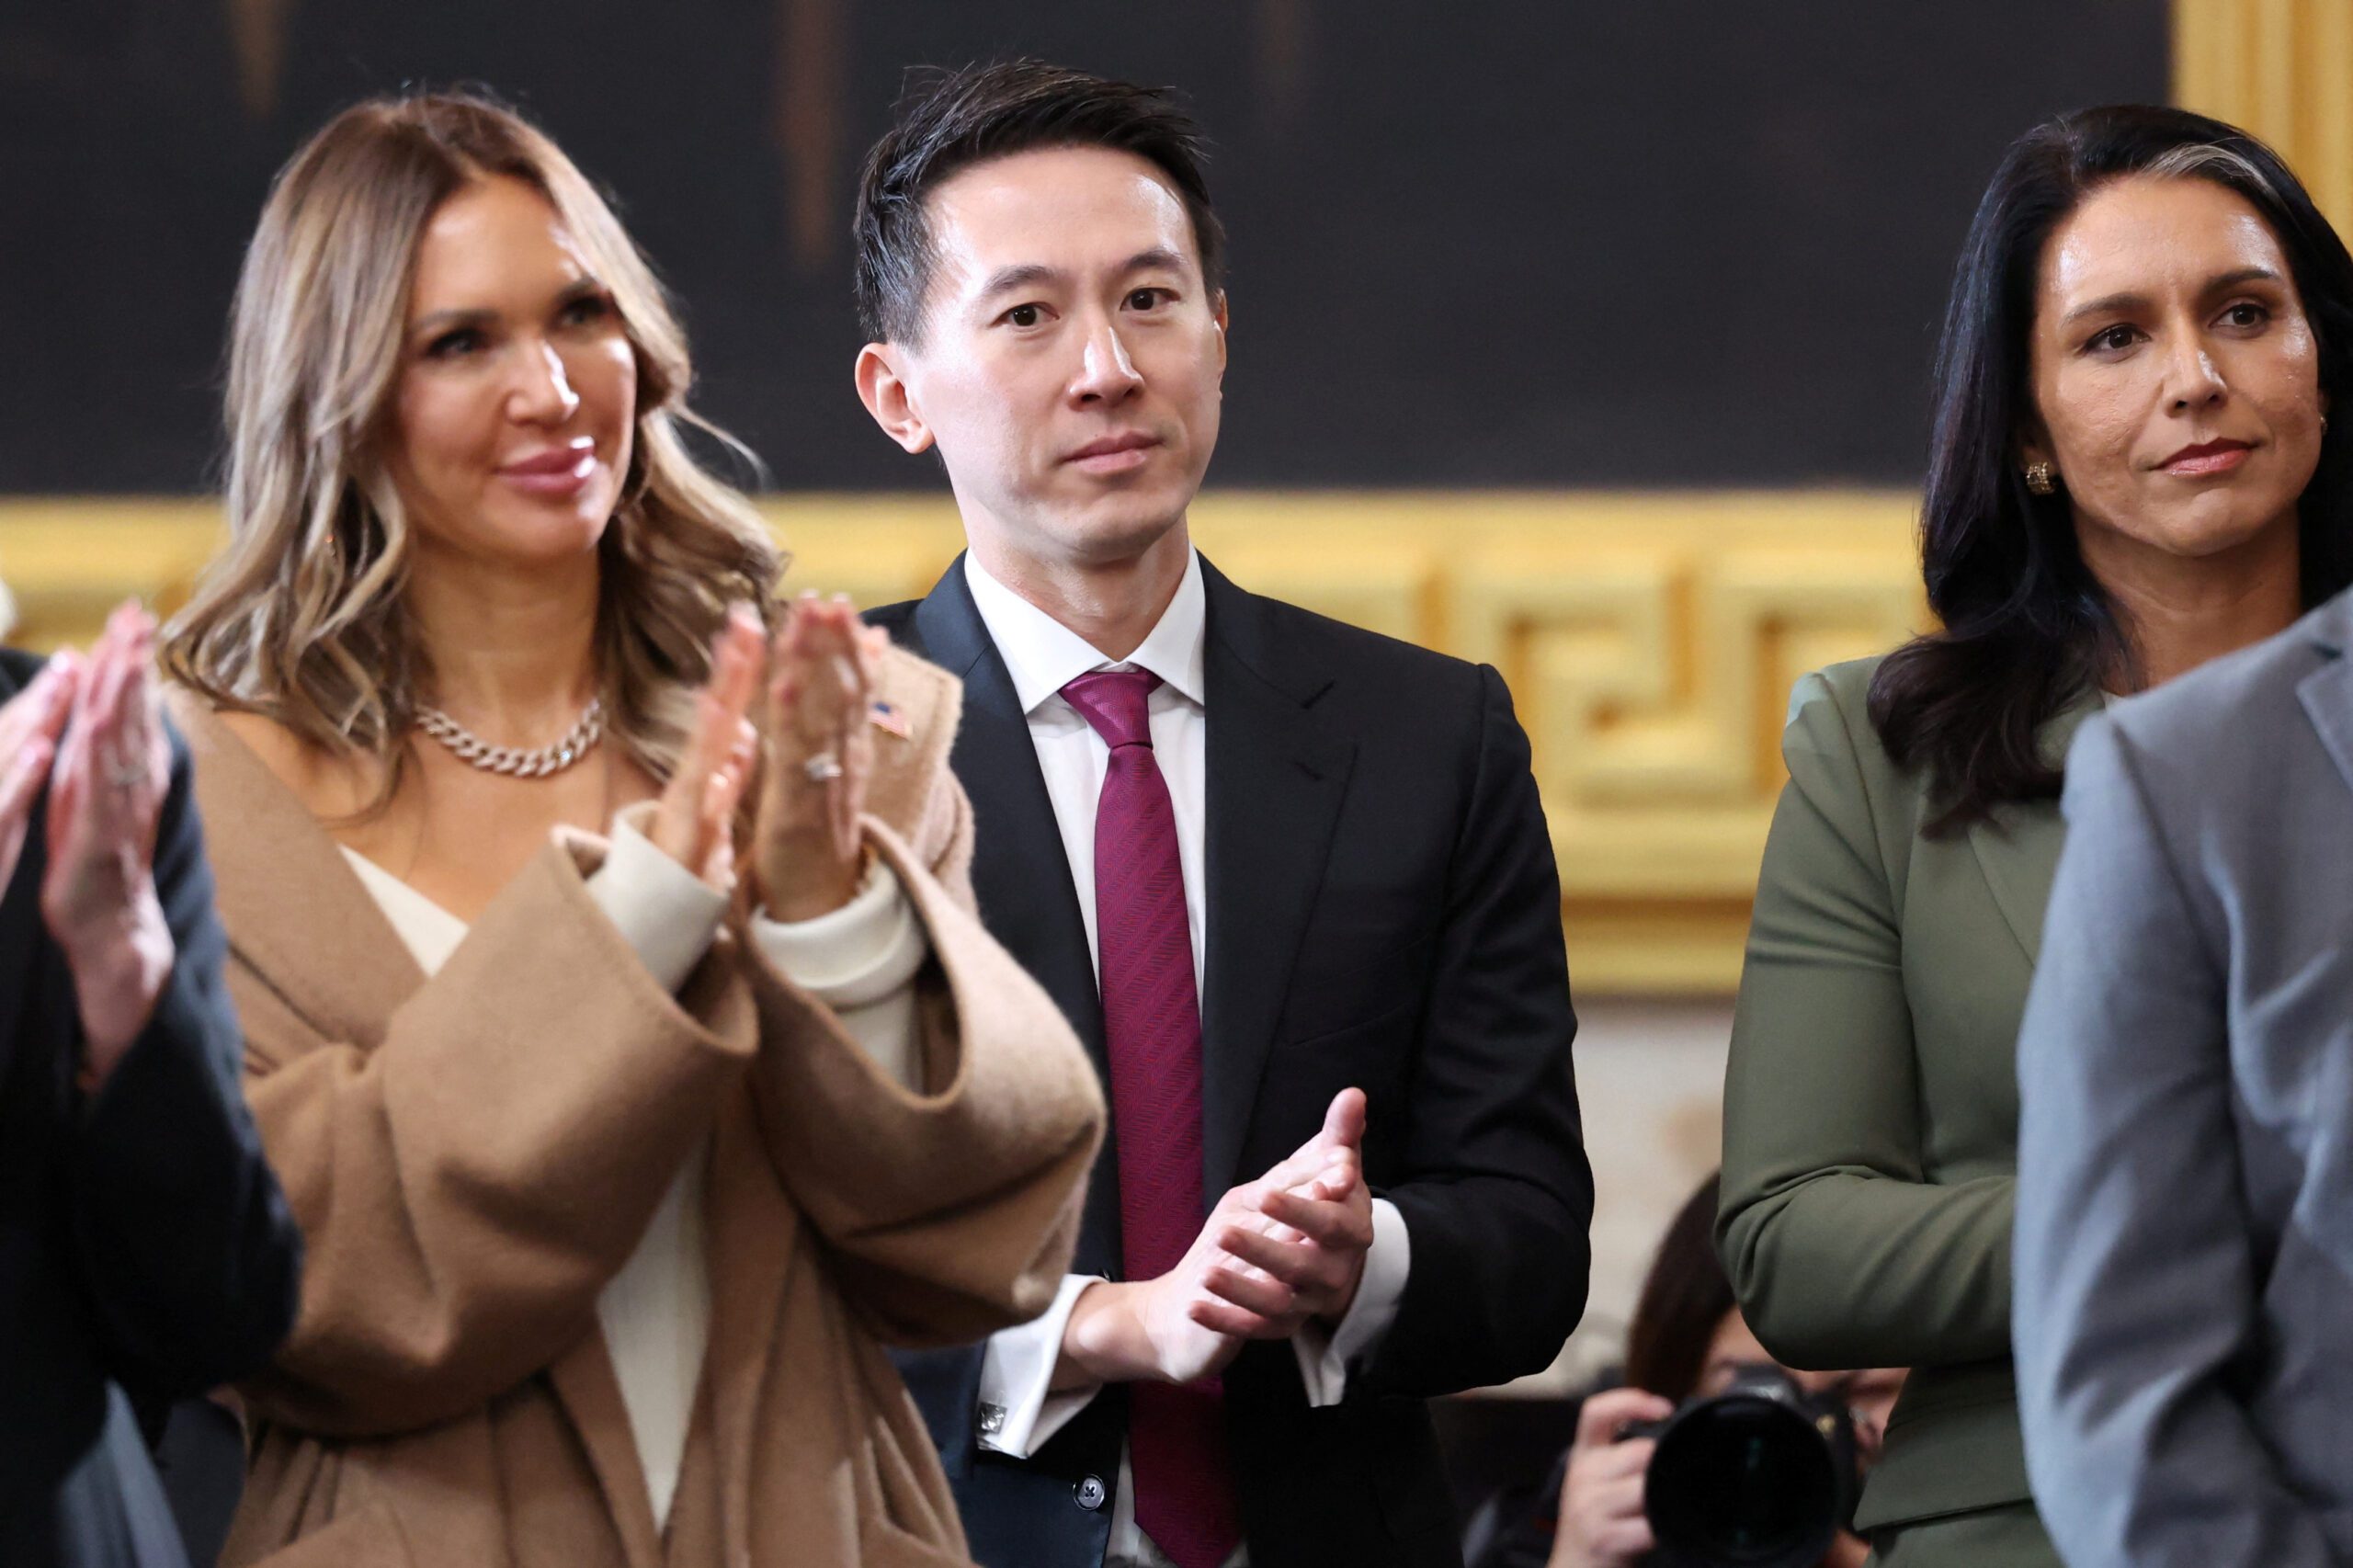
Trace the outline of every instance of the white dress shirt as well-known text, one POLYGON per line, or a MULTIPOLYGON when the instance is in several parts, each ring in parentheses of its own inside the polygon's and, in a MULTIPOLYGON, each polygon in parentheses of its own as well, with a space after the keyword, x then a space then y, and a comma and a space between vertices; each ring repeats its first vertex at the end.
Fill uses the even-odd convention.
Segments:
MULTIPOLYGON (((1147 702, 1154 755, 1168 788, 1178 841, 1197 991, 1201 994, 1206 949, 1206 790, 1205 592, 1199 557, 1194 553, 1174 599, 1142 644, 1124 662, 1108 659, 1074 632, 992 577, 968 552, 963 562, 974 604, 1006 668, 1027 722, 1059 828, 1093 960, 1101 971, 1095 890, 1095 827, 1109 747, 1059 692, 1071 680, 1096 670, 1142 668, 1161 678, 1147 702)), ((979 1392, 982 1448, 1028 1459, 1094 1399, 1099 1386, 1049 1393, 1068 1317, 1092 1276, 1068 1276, 1046 1315, 991 1337, 984 1357, 979 1392)), ((1373 1239, 1355 1301, 1333 1333, 1303 1325, 1291 1340, 1311 1406, 1339 1403, 1350 1366, 1372 1353, 1392 1321, 1405 1287, 1410 1255, 1405 1222, 1392 1203, 1373 1199, 1373 1239)), ((1106 1568, 1162 1568, 1167 1561, 1135 1527, 1131 1477, 1124 1449, 1106 1568)), ((1228 1568, 1246 1568, 1246 1550, 1237 1550, 1228 1568)))
MULTIPOLYGON (((657 1528, 665 1526, 675 1494, 708 1341, 710 1305, 703 1218, 707 1138, 690 1153, 661 1200, 630 1258, 598 1294, 597 1313, 621 1392, 657 1528)), ((787 925, 755 916, 752 934, 770 960, 804 990, 834 1009, 847 1030, 887 1072, 914 1087, 918 1053, 913 980, 929 953, 928 940, 895 876, 879 859, 848 905, 813 920, 787 925)), ((588 892, 665 990, 676 991, 708 949, 725 911, 727 894, 710 887, 643 836, 642 805, 619 813, 605 864, 587 880, 588 892)), ((436 973, 466 937, 469 924, 366 858, 345 846, 344 856, 426 976, 436 973)))

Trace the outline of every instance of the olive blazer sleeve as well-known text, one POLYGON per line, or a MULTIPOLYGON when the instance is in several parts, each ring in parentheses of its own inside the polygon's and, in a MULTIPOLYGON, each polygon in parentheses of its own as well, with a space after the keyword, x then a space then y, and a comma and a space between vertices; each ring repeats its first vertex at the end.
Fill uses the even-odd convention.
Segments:
MULTIPOLYGON (((1927 805, 1921 787, 1889 762, 1864 710, 1873 660, 1807 676, 1795 687, 1782 747, 1789 772, 1765 850, 1738 1001, 1727 1077, 1720 1249, 1745 1313, 1757 1337, 1779 1358, 1801 1367, 1913 1366, 2003 1357, 2008 1352, 2013 1176, 1930 1181, 1920 1050, 1906 978, 1907 945, 1934 944, 1933 963, 1965 966, 2013 936, 1996 921, 1974 924, 1949 908, 1934 924, 1912 917, 1908 884, 1927 805)), ((1990 1040, 2007 1074, 2008 1039, 1990 1040)))

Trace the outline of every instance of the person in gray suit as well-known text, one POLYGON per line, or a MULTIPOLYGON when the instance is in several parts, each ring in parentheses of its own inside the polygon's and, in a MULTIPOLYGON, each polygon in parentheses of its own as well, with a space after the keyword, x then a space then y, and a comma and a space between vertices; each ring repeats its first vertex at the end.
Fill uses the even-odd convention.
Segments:
POLYGON ((2282 634, 2087 722, 2072 751, 2063 805, 2070 824, 2018 1048, 2022 1110, 2015 1242, 2017 1360, 2029 1471, 2050 1532, 2073 1567, 2238 1564, 2319 1568, 2353 1559, 2353 595, 2342 595, 2282 634))
POLYGON ((2063 805, 2070 824, 2018 1048, 2022 1114, 2015 1242, 2017 1356, 2029 1465, 2049 1529, 2074 1568, 2263 1563, 2264 1568, 2319 1568, 2353 1560, 2353 592, 2271 639, 2090 721, 2074 745, 2063 805))

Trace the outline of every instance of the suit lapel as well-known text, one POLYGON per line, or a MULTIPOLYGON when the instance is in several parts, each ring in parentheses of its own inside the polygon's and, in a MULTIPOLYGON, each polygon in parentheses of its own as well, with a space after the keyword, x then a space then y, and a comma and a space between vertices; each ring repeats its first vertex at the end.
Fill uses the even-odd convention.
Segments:
POLYGON ((2342 598, 2325 614, 2315 616, 2312 634, 2325 662, 2298 683, 2298 698, 2324 745, 2348 785, 2353 787, 2353 662, 2345 659, 2347 620, 2353 619, 2353 598, 2342 598))
MULTIPOLYGON (((950 756, 950 766, 971 801, 974 817, 973 889, 983 925, 1050 995, 1082 1043, 1107 1091, 1110 1080, 1098 982, 1058 821, 1011 677, 979 614, 960 557, 912 617, 914 651, 962 679, 964 689, 962 719, 950 756)), ((1120 1278, 1121 1253, 1117 1128, 1109 1126, 1086 1193, 1074 1270, 1120 1278)))
MULTIPOLYGON (((2030 968, 2039 960, 2040 937, 2065 834, 2064 820, 2053 804, 2007 805, 1969 825, 1970 844, 1996 904, 2030 968)), ((2083 692, 2044 724, 2037 744, 2046 763, 2061 766, 2080 725, 2103 705, 2099 694, 2095 690, 2083 692)))
POLYGON ((951 752, 951 768, 965 790, 974 813, 973 885, 984 926, 1051 995, 1108 1080, 1097 983, 1057 819, 1009 674, 972 602, 961 556, 913 617, 922 653, 964 683, 963 718, 951 752))
POLYGON ((1323 881, 1332 835, 1354 761, 1354 744, 1325 733, 1313 708, 1333 679, 1287 649, 1264 606, 1203 562, 1208 619, 1205 665, 1207 731, 1206 865, 1208 921, 1203 1006, 1204 1191, 1211 1201, 1244 1174, 1238 1168, 1253 1108, 1309 917, 1323 881))

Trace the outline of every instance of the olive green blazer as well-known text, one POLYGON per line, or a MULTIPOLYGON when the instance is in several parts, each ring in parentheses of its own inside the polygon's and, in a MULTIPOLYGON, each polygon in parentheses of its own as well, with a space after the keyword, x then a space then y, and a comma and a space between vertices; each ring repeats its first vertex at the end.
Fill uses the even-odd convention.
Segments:
MULTIPOLYGON (((1884 1454, 1867 1484, 1856 1523, 1867 1530, 2029 1499, 2010 1358, 2011 1243, 2018 1108, 2014 1051, 2064 829, 2056 801, 2006 808, 1963 831, 1931 838, 1928 779, 1891 763, 1865 711, 1877 658, 1833 665, 1796 684, 1782 744, 1789 774, 1765 850, 1736 1012, 1728 1072, 1719 1247, 1745 1314, 1760 1341, 1784 1362, 1802 1368, 1911 1367, 1914 1370, 1892 1418, 1884 1454)), ((2090 692, 2045 726, 2040 744, 2055 761, 2098 699, 2090 692)))

